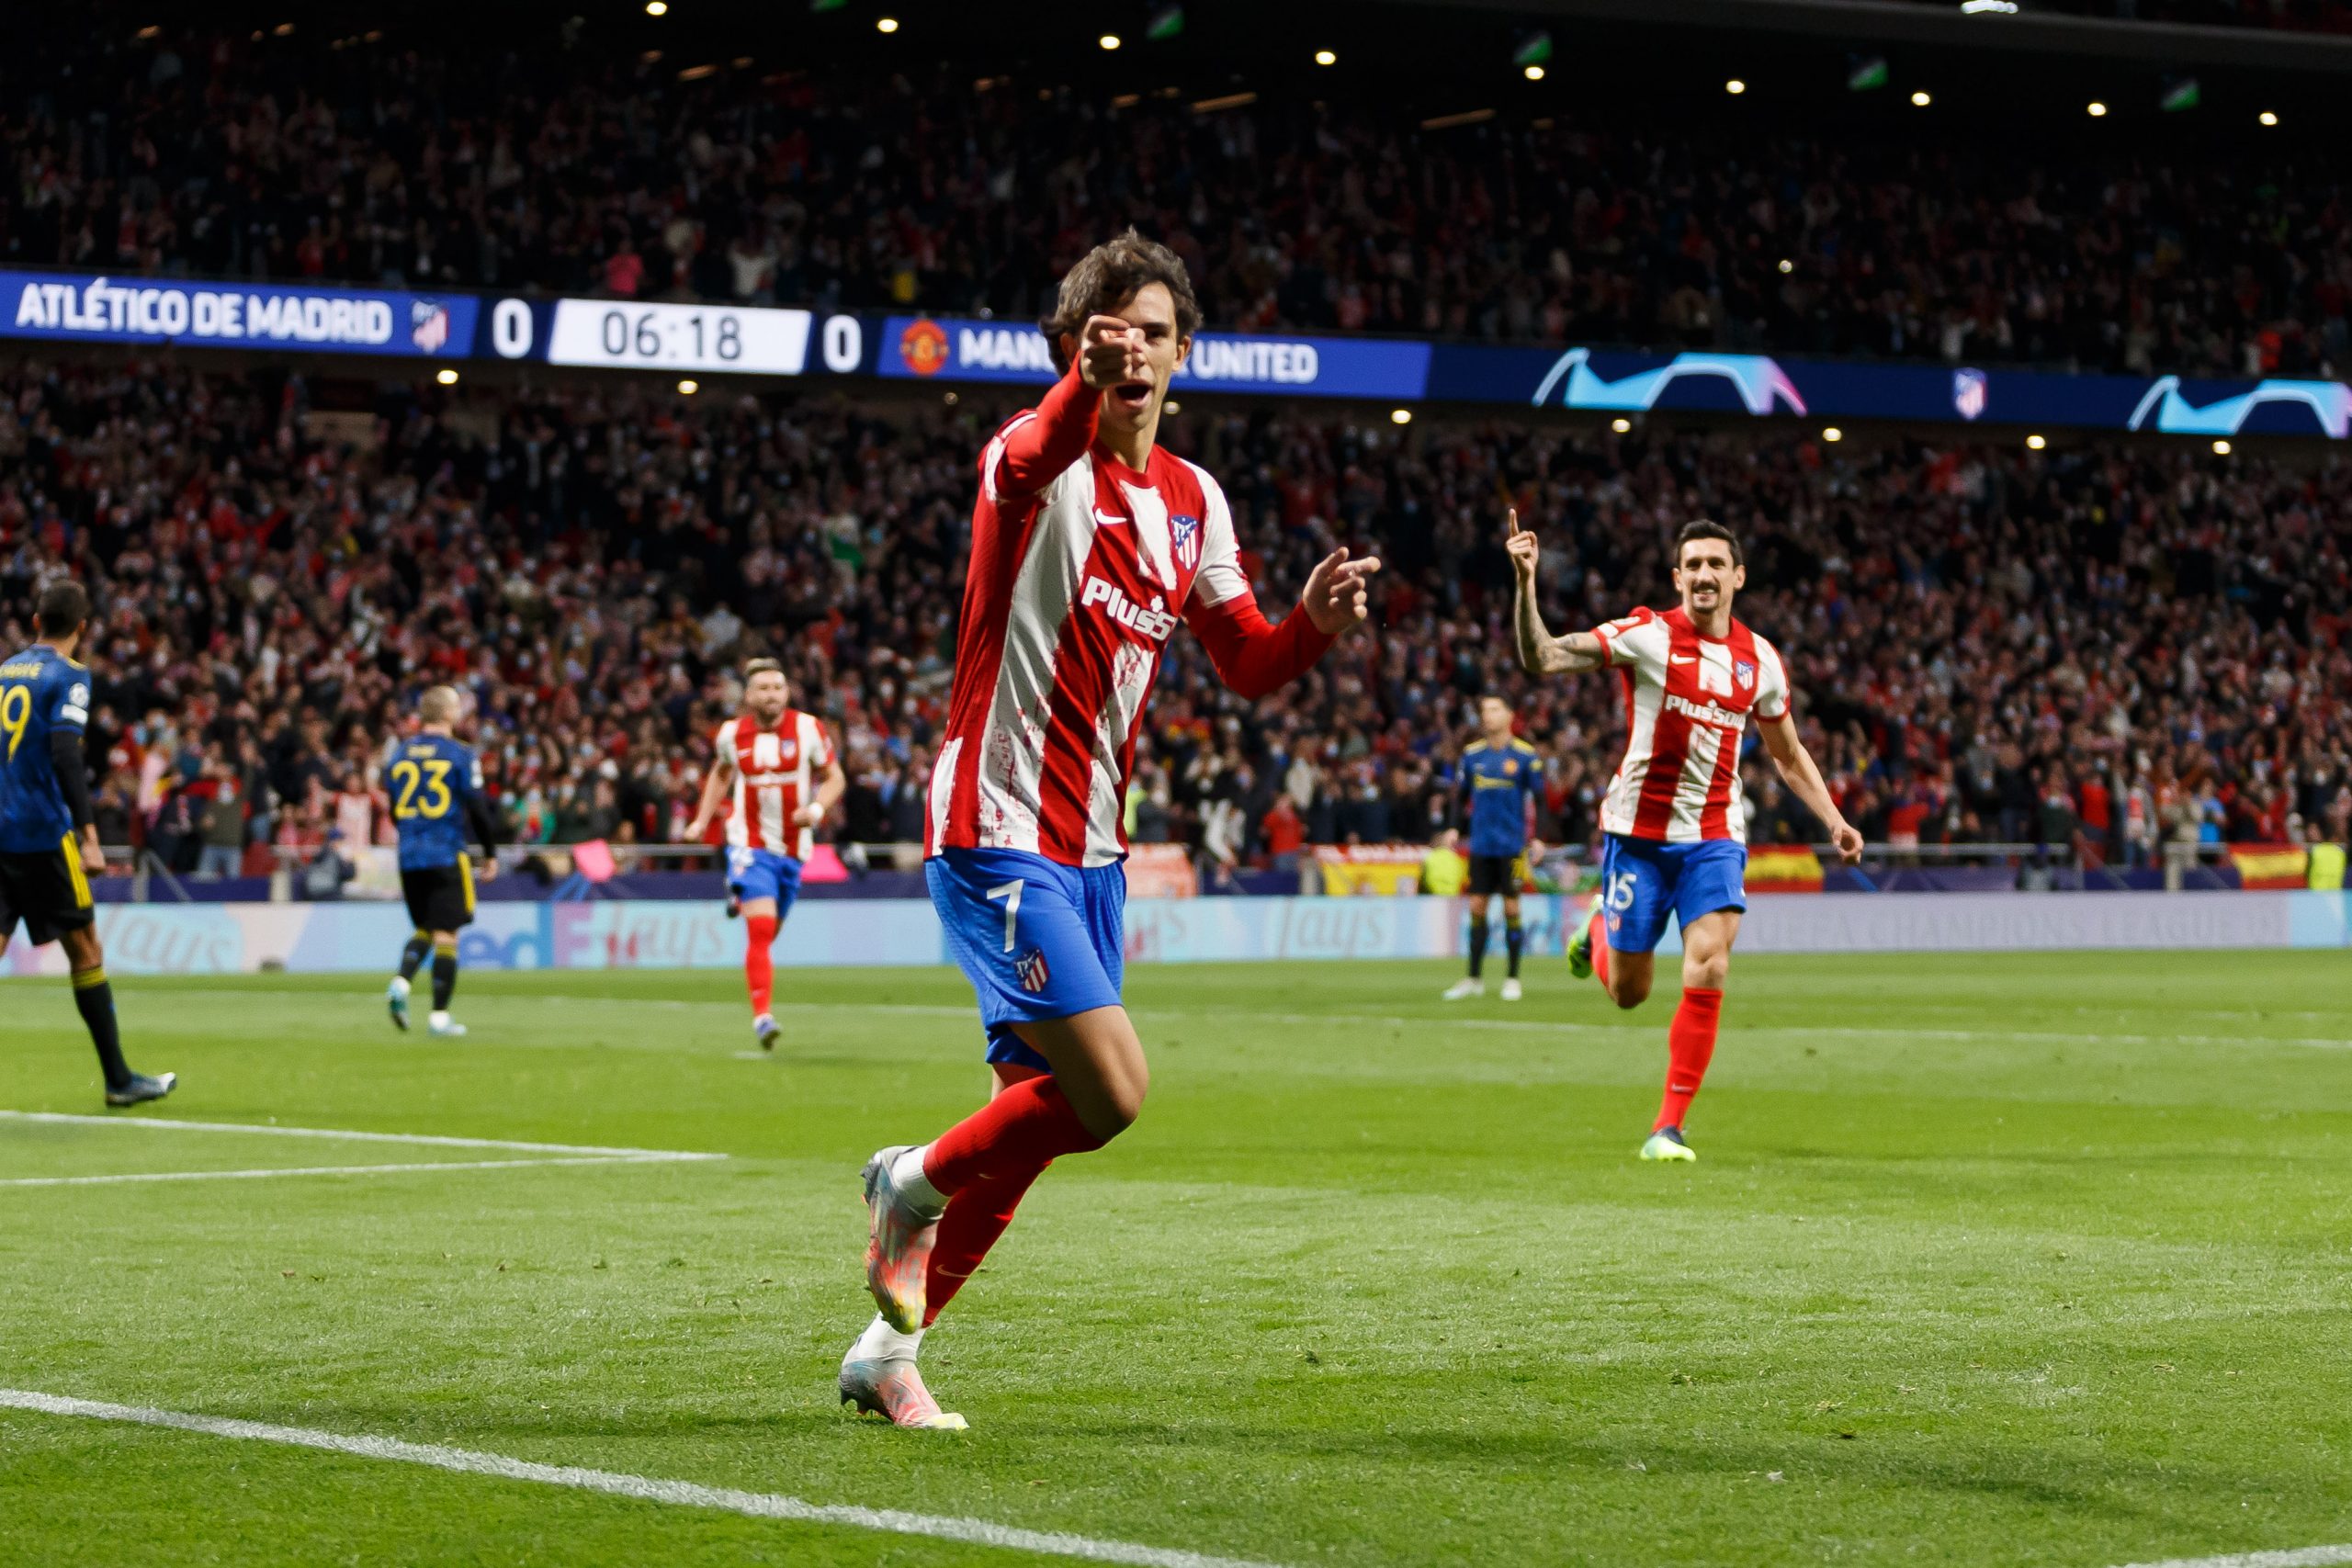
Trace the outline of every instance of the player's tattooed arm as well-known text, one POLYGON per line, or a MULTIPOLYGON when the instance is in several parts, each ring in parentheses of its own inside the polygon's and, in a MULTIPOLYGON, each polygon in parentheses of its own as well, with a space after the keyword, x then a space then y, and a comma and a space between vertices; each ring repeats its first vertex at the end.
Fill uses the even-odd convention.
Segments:
POLYGON ((1577 673, 1602 668, 1608 657, 1599 638, 1589 633, 1572 633, 1557 637, 1552 637, 1544 624, 1537 604, 1537 570, 1541 556, 1533 533, 1519 528, 1515 508, 1509 511, 1507 549, 1513 564, 1515 581, 1513 617, 1515 643, 1520 664, 1530 674, 1577 673))

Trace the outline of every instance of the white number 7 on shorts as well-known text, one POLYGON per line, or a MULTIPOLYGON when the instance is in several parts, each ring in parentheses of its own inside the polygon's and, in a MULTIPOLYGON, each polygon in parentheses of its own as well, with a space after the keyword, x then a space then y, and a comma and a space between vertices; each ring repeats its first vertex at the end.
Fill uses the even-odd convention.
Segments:
POLYGON ((1005 925, 1003 951, 1008 953, 1013 951, 1015 943, 1015 921, 1022 899, 1023 880, 1016 879, 987 890, 985 897, 989 901, 1005 900, 1005 925))

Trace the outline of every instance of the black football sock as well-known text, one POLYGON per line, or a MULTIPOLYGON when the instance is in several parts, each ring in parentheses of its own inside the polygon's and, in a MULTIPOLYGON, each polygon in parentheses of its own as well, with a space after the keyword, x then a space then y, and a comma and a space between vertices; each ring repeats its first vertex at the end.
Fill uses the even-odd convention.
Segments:
POLYGON ((435 943, 432 967, 433 987, 433 1011, 447 1011, 457 979, 458 964, 456 944, 452 942, 447 944, 435 943))
POLYGON ((433 945, 430 934, 421 931, 414 933, 403 948, 399 971, 400 978, 411 981, 424 963, 433 945))
POLYGON ((1470 924, 1469 940, 1468 973, 1473 979, 1480 977, 1488 942, 1489 926, 1487 918, 1482 913, 1472 916, 1470 924))
POLYGON ((1519 976, 1524 944, 1524 933, 1521 919, 1517 917, 1508 917, 1506 922, 1506 938, 1509 976, 1515 979, 1519 976))
POLYGON ((122 1055, 110 984, 103 965, 73 974, 72 982, 76 1004, 100 1060, 108 1089, 119 1090, 128 1087, 132 1075, 122 1055))

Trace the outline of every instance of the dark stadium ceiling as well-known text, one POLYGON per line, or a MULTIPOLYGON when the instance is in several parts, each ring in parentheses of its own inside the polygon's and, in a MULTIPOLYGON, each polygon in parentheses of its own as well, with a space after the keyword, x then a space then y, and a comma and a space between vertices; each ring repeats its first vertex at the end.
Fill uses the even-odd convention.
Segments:
MULTIPOLYGON (((1370 101, 1453 123, 1560 115, 1596 124, 1616 112, 1727 119, 1800 117, 1831 132, 1979 141, 2120 138, 2147 149, 2252 137, 2269 146, 2352 128, 2335 73, 2352 68, 2352 41, 2258 31, 2071 22, 2046 17, 1963 17, 1938 6, 1854 0, 1182 0, 939 4, 936 0, 672 0, 586 4, 502 3, 127 4, 103 0, 97 24, 127 43, 144 28, 247 28, 294 63, 307 51, 377 34, 373 48, 502 50, 579 56, 584 71, 899 72, 925 84, 966 74, 1009 90, 1069 93, 1106 102, 1135 93, 1212 105, 1246 96, 1370 101), (2162 112, 2164 96, 2193 73, 2199 105, 2188 112, 2162 112), (1539 34, 1551 40, 1540 80, 1529 80, 1524 62, 1539 34), (1850 91, 1849 78, 1883 59, 1883 86, 1850 91), (2293 70, 2229 63, 2248 51, 2292 59, 2293 70), (2073 53, 2096 34, 2120 40, 2105 54, 2073 53), (1155 38, 1173 8, 1182 12, 1178 29, 1155 38), (2092 100, 2108 106, 2103 119, 2086 117, 2092 100)), ((52 23, 89 28, 85 12, 52 23)))

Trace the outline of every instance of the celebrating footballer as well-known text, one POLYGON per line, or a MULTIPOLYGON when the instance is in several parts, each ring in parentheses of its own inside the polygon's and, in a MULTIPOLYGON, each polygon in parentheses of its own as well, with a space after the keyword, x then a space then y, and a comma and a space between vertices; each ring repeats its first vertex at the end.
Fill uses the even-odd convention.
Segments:
POLYGON ((1619 1008, 1638 1007, 1651 993, 1656 949, 1672 915, 1682 931, 1682 995, 1668 1031, 1669 1066, 1661 1108, 1640 1156, 1645 1160, 1694 1160, 1682 1126, 1713 1053, 1731 953, 1745 908, 1746 806, 1737 765, 1747 722, 1753 716, 1764 748, 1792 792, 1827 825, 1838 853, 1849 864, 1860 860, 1863 836, 1845 820, 1796 730, 1786 671, 1777 649, 1733 616, 1734 599, 1747 580, 1741 546, 1729 528, 1709 520, 1690 521, 1679 531, 1672 578, 1681 604, 1662 615, 1644 607, 1592 631, 1551 637, 1536 605, 1540 545, 1510 512, 1507 547, 1515 571, 1514 633, 1520 663, 1532 675, 1620 669, 1627 710, 1626 750, 1602 801, 1602 888, 1589 921, 1568 946, 1572 974, 1595 975, 1619 1008))

